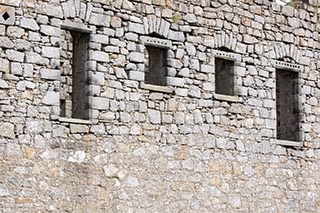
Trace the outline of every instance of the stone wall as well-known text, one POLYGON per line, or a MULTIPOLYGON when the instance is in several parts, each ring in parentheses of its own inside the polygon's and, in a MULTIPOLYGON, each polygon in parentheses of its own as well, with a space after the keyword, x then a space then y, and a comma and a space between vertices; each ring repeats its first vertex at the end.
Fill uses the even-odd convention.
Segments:
MULTIPOLYGON (((320 131, 319 20, 317 8, 310 6, 298 9, 265 0, 221 0, 217 1, 201 0, 118 0, 114 1, 94 0, 52 0, 48 1, 26 0, 0 0, 0 163, 0 208, 5 212, 226 212, 315 212, 320 210, 320 131), (86 92, 81 102, 87 99, 88 121, 60 115, 60 99, 64 90, 62 78, 66 69, 71 69, 66 60, 70 60, 70 49, 66 48, 63 34, 66 29, 89 34, 87 67, 86 92), (298 72, 299 91, 296 98, 299 103, 299 141, 289 141, 277 140, 276 68, 298 72), (145 48, 149 44, 167 49, 166 86, 145 84, 145 48), (234 61, 234 81, 233 96, 215 93, 215 58, 234 61)), ((314 6, 320 2, 311 2, 314 6)))

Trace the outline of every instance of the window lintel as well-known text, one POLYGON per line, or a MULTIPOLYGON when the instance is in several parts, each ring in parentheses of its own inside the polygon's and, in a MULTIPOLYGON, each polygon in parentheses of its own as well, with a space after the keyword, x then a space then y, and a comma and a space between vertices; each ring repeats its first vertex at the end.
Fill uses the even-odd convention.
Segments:
POLYGON ((291 63, 277 60, 273 60, 272 63, 273 64, 275 68, 288 70, 289 71, 299 72, 303 71, 303 66, 296 64, 291 63))
POLYGON ((241 61, 241 55, 236 53, 222 51, 220 50, 213 50, 212 52, 214 57, 219 58, 225 59, 228 60, 237 61, 241 61))
POLYGON ((65 21, 61 24, 61 28, 63 29, 70 30, 78 31, 84 33, 92 33, 93 30, 86 25, 81 23, 75 22, 69 21, 71 20, 67 20, 65 21))
POLYGON ((141 36, 140 38, 144 45, 157 47, 161 48, 170 49, 172 46, 172 42, 170 40, 157 38, 155 37, 145 36, 141 36))

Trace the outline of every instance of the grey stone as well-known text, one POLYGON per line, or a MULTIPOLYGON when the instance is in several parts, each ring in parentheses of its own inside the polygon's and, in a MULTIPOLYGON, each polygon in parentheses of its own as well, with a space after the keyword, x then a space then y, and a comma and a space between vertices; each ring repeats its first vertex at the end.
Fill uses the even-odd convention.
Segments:
POLYGON ((57 92, 52 91, 48 91, 45 95, 42 100, 42 104, 43 103, 47 105, 53 105, 58 106, 60 104, 60 100, 59 93, 57 92))
POLYGON ((53 80, 59 80, 60 78, 60 70, 48 69, 41 69, 40 72, 40 77, 44 79, 53 80))
POLYGON ((32 18, 22 18, 20 21, 20 26, 23 28, 31 30, 36 31, 40 29, 36 21, 32 18))
POLYGON ((46 35, 51 36, 59 36, 61 32, 59 28, 57 27, 52 26, 48 25, 41 25, 40 28, 40 32, 46 35))
POLYGON ((10 69, 10 62, 8 60, 0 58, 0 71, 5 73, 9 73, 10 69))
POLYGON ((105 110, 103 109, 108 109, 109 106, 109 102, 107 98, 97 97, 92 97, 92 108, 95 109, 100 109, 105 110))
POLYGON ((148 109, 147 114, 148 112, 148 116, 150 123, 155 124, 160 124, 161 122, 161 115, 160 111, 156 110, 148 109))
POLYGON ((89 23, 94 25, 101 26, 109 27, 110 25, 110 18, 111 20, 110 16, 94 13, 92 13, 91 16, 89 23))
POLYGON ((42 52, 44 57, 53 58, 59 59, 60 57, 60 48, 52 47, 42 47, 42 52))
POLYGON ((95 60, 99 62, 109 62, 109 54, 102 51, 92 51, 91 54, 91 59, 94 60, 95 60))
POLYGON ((144 55, 143 53, 135 52, 131 52, 129 55, 129 60, 133 62, 139 62, 137 63, 141 62, 140 63, 144 62, 144 55))
POLYGON ((104 173, 106 177, 112 178, 116 178, 118 177, 117 175, 119 171, 119 170, 116 166, 111 164, 112 165, 110 165, 103 167, 104 173))
POLYGON ((1 36, 0 39, 0 47, 7 48, 13 48, 14 46, 13 42, 7 37, 5 37, 1 36))
POLYGON ((14 125, 11 123, 5 122, 7 123, 2 123, 0 126, 0 135, 1 137, 10 138, 15 138, 14 125))
POLYGON ((7 50, 6 53, 8 57, 8 59, 13 61, 22 62, 24 61, 24 58, 25 54, 21 52, 13 50, 7 50))

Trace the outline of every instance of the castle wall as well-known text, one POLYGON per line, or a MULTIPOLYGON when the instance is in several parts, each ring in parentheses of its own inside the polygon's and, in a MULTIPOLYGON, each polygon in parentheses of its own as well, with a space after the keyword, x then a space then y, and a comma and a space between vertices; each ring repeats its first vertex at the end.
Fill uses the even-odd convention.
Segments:
POLYGON ((26 0, 0 0, 0 208, 5 212, 235 212, 315 212, 320 210, 320 132, 319 19, 317 9, 310 5, 298 10, 290 6, 281 6, 274 2, 265 0, 216 1, 202 0, 124 0, 108 1, 52 0, 48 1, 26 0), (295 81, 298 87, 294 97, 298 104, 292 111, 299 114, 296 140, 279 140, 277 131, 276 72, 279 68, 298 73, 295 81), (89 35, 89 41, 83 40, 74 57, 83 58, 79 49, 88 45, 84 85, 75 88, 83 91, 81 101, 73 100, 72 106, 81 103, 89 119, 73 118, 70 105, 65 104, 66 113, 61 113, 64 95, 70 96, 74 83, 71 78, 72 53, 75 43, 70 37, 69 31, 89 35), (151 46, 167 49, 165 86, 153 85, 145 83, 146 57, 146 47, 151 46), (215 58, 233 61, 232 95, 216 94, 215 69, 215 58))

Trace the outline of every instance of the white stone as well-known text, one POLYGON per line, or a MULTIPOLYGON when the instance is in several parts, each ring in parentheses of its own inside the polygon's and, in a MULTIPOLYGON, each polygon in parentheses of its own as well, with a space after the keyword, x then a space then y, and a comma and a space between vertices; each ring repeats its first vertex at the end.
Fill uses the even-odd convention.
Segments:
POLYGON ((73 154, 71 154, 73 155, 69 157, 68 160, 70 162, 76 163, 80 163, 84 162, 86 155, 87 154, 83 151, 77 151, 73 154))
POLYGON ((95 60, 99 62, 109 62, 109 54, 105 52, 101 51, 92 51, 91 54, 91 59, 94 60, 95 60))
POLYGON ((46 105, 53 105, 58 106, 60 103, 60 99, 59 92, 49 91, 47 91, 47 92, 44 97, 43 96, 42 103, 44 103, 46 105))
POLYGON ((7 37, 5 37, 1 36, 0 39, 0 47, 7 48, 13 48, 14 46, 13 42, 7 37))
POLYGON ((23 28, 28 29, 35 31, 39 30, 40 29, 36 21, 32 18, 22 18, 20 22, 20 26, 23 28))
POLYGON ((91 16, 89 23, 94 25, 101 26, 109 27, 110 25, 110 16, 104 15, 102 14, 92 13, 91 16))
POLYGON ((42 68, 44 69, 40 69, 40 77, 44 79, 53 80, 59 80, 60 78, 60 70, 48 69, 46 69, 42 68))
POLYGON ((148 116, 150 123, 155 124, 160 124, 161 122, 161 115, 160 111, 151 109, 148 109, 148 116))
POLYGON ((59 59, 60 57, 60 48, 54 47, 49 47, 46 46, 42 47, 42 52, 44 57, 53 58, 59 59))
POLYGON ((103 168, 105 176, 111 178, 116 178, 118 174, 119 170, 115 165, 111 164, 112 165, 104 166, 103 168))
POLYGON ((108 109, 109 105, 109 102, 107 98, 99 97, 92 97, 92 108, 95 109, 99 109, 103 110, 104 109, 108 109))
POLYGON ((133 62, 139 62, 137 63, 141 62, 140 63, 144 62, 144 54, 139 52, 131 52, 129 55, 129 60, 133 62))
POLYGON ((0 126, 0 135, 1 137, 10 138, 15 138, 14 125, 11 123, 2 123, 0 126))

